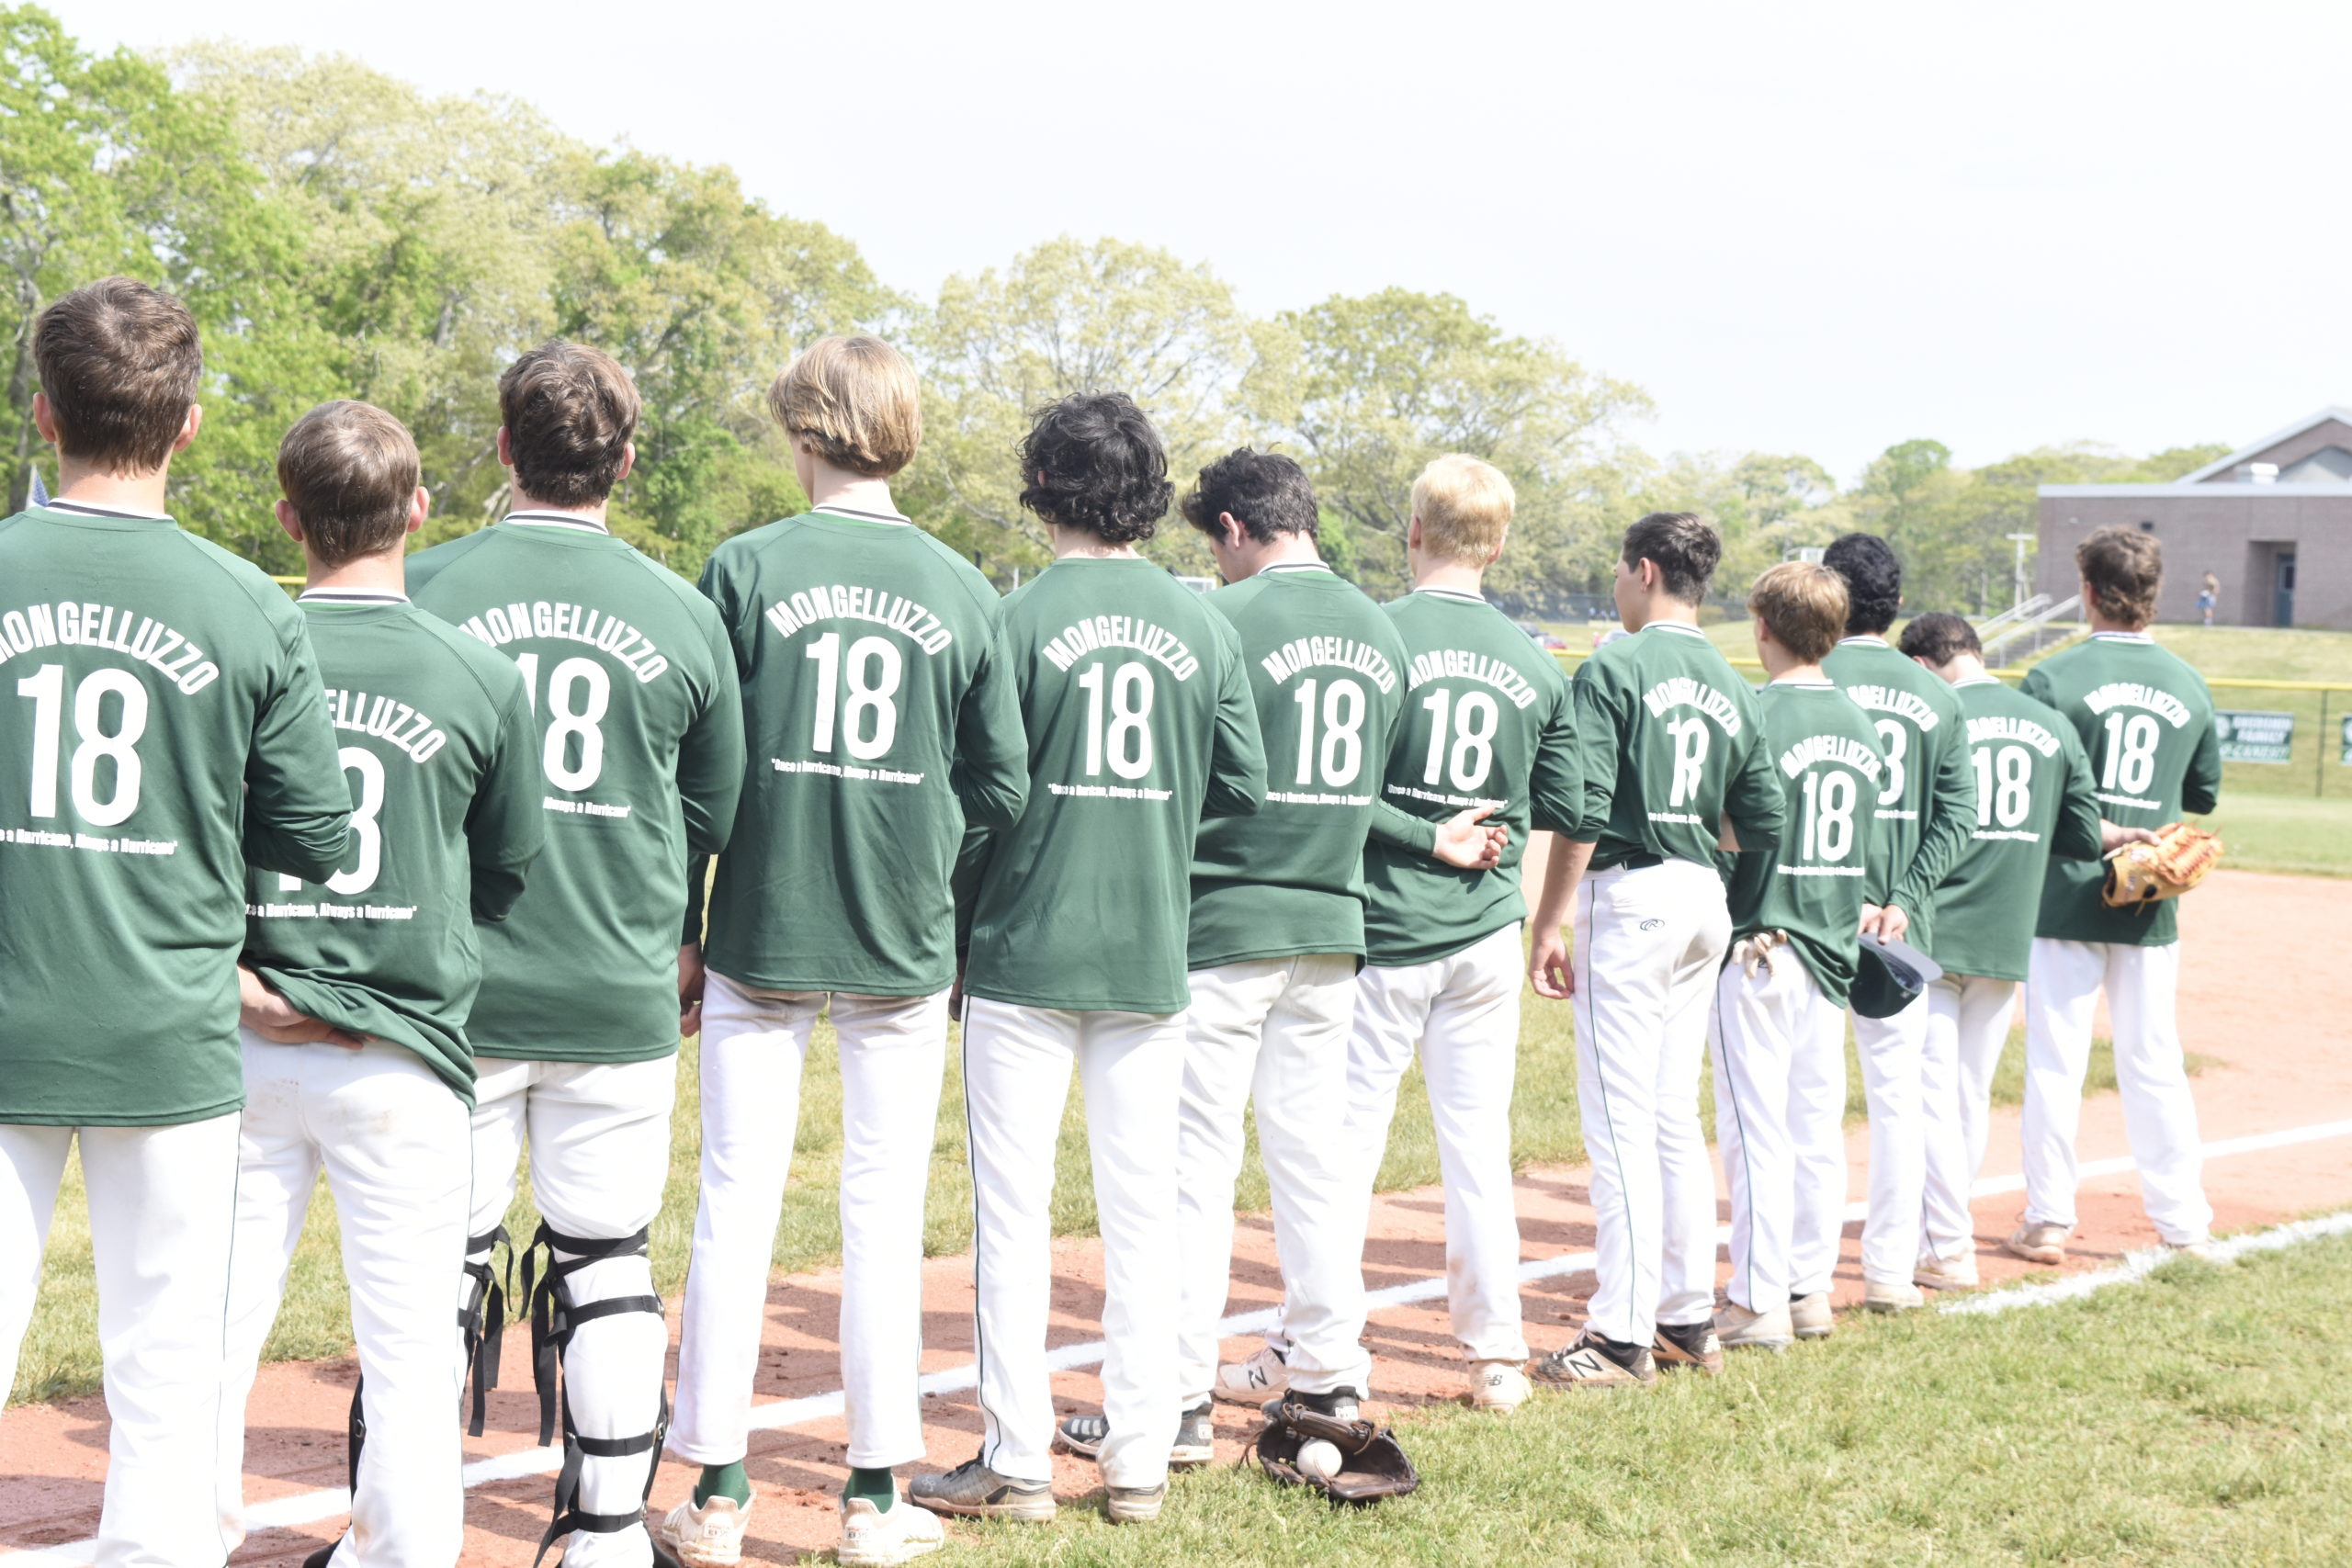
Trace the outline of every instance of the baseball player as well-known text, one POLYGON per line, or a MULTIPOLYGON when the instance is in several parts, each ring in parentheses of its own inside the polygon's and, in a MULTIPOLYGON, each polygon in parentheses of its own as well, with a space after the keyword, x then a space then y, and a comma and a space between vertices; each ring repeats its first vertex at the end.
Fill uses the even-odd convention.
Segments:
POLYGON ((468 1262, 480 1383, 494 1382, 499 1314, 491 1310, 492 1260, 527 1135, 534 1196, 543 1222, 530 1245, 548 1249, 529 1304, 544 1442, 560 1423, 565 1451, 547 1542, 571 1532, 563 1559, 572 1568, 646 1568, 654 1551, 642 1515, 668 1414, 662 1382, 668 1338, 645 1251, 666 1178, 678 1035, 699 1026, 700 951, 679 942, 687 906, 687 858, 723 849, 743 778, 742 716, 733 659, 717 610, 690 586, 608 532, 606 498, 630 469, 639 399, 625 372, 598 350, 558 341, 526 353, 500 379, 500 458, 513 468, 513 508, 500 523, 412 558, 407 575, 415 602, 514 660, 537 717, 548 845, 529 887, 504 922, 480 927, 484 979, 467 1029, 478 1059, 468 1262))
POLYGON ((958 901, 970 908, 962 1056, 975 1200, 976 1329, 985 1434, 978 1456, 950 1472, 917 1478, 910 1499, 940 1512, 1042 1520, 1054 1517, 1049 1448, 1056 1438, 1046 1346, 1051 1272, 1049 1208, 1057 1134, 1073 1063, 1081 1076, 1105 1268, 1103 1427, 1095 1450, 1114 1522, 1157 1518, 1178 1420, 1177 1126, 1183 1066, 1190 864, 1201 818, 1255 813, 1266 790, 1266 773, 1242 650, 1231 623, 1137 553, 1171 499, 1162 446, 1140 410, 1122 394, 1078 394, 1045 408, 1021 446, 1024 505, 1045 523, 1056 561, 1004 600, 1003 630, 1028 738, 1031 779, 1023 815, 967 855, 958 901))
POLYGON ((1711 1039, 1716 1082, 1715 1129, 1731 1201, 1730 1278, 1713 1325, 1723 1347, 1785 1349, 1797 1337, 1824 1337, 1832 1328, 1829 1293, 1846 1204, 1847 1173, 1841 1123, 1846 1102, 1845 1010, 1859 960, 1860 931, 1878 880, 1886 875, 1885 832, 1873 813, 1885 762, 1871 721, 1822 671, 1821 663, 1842 636, 1849 612, 1844 581, 1825 565, 1787 561, 1760 575, 1748 600, 1754 636, 1769 681, 1757 698, 1765 750, 1781 784, 1789 818, 1776 845, 1739 848, 1728 862, 1732 949, 1715 986, 1711 1039))
POLYGON ((1936 892, 1933 909, 1945 974, 1929 987, 1930 1010, 1922 1077, 1928 1136, 1923 1242, 1914 1283, 1935 1289, 1970 1288, 1979 1283, 1970 1194, 1985 1150, 1991 1079, 2009 1036, 2018 983, 2026 975, 2032 933, 2017 911, 2038 908, 2052 857, 2094 862, 2106 851, 2153 834, 2102 822, 2087 754, 2073 727, 2049 706, 2008 687, 1986 672, 1975 630, 1960 615, 1933 612, 1910 621, 1901 637, 1900 650, 1951 685, 1962 704, 1976 776, 1977 818, 1971 843, 1936 892))
MULTIPOLYGON (((2200 1144, 2175 1012, 2179 961, 2177 911, 2169 901, 2144 910, 2108 908, 2100 899, 2102 866, 2067 860, 2052 865, 2044 882, 2028 990, 2028 1077, 2023 1124, 2027 1204, 2007 1249, 2033 1262, 2059 1264, 2075 1215, 2075 1134, 2098 995, 2104 989, 2113 1027, 2116 1068, 2144 1205, 2164 1244, 2196 1253, 2210 1240, 2211 1209, 2202 1190, 2200 1144)), ((2075 550, 2091 637, 2035 665, 2021 689, 2065 716, 2088 751, 2097 796, 2107 818, 2129 827, 2155 827, 2217 808, 2222 769, 2212 699, 2201 676, 2149 637, 2162 577, 2162 547, 2147 532, 2113 526, 2095 530, 2075 550)))
POLYGON ((896 1500, 891 1468, 924 1453, 919 1388, 923 1207, 944 1070, 956 933, 951 880, 966 821, 1001 828, 1017 819, 1029 782, 1021 712, 999 637, 1000 597, 973 566, 896 511, 888 479, 913 457, 922 425, 914 372, 888 344, 862 336, 824 338, 794 359, 769 393, 812 510, 729 540, 709 561, 701 583, 725 622, 742 683, 752 759, 711 910, 701 1050, 702 1179, 670 1450, 704 1466, 694 1496, 671 1512, 658 1531, 690 1568, 737 1562, 752 1494, 742 1469, 774 1242, 792 1148, 802 1065, 818 1016, 831 1011, 843 1091, 842 1361, 850 1433, 840 1562, 896 1564, 942 1543, 938 1516, 896 1500))
POLYGON ((304 548, 309 583, 298 602, 309 624, 356 810, 354 845, 323 885, 264 870, 248 875, 243 1048, 245 1093, 219 1458, 221 1550, 242 1544, 244 1406, 322 1168, 335 1199, 361 1377, 352 1413, 352 1527, 339 1546, 313 1554, 317 1566, 452 1565, 463 1541, 462 1449, 448 1409, 462 1382, 463 1352, 451 1318, 451 1280, 463 1262, 469 1219, 473 1062, 463 1025, 481 976, 473 922, 503 919, 544 840, 537 727, 514 664, 407 601, 401 551, 427 512, 414 441, 390 414, 348 400, 313 409, 290 429, 278 452, 279 523, 304 548))
POLYGON ((1688 513, 1647 514, 1626 531, 1615 572, 1614 599, 1629 637, 1599 647, 1574 677, 1583 802, 1578 822, 1551 852, 1528 968, 1539 995, 1576 1001, 1580 1119, 1591 1165, 1599 1260, 1588 1320, 1577 1339, 1539 1361, 1536 1379, 1557 1387, 1608 1387, 1656 1382, 1656 1362, 1716 1371, 1723 1355, 1713 1331, 1714 1183, 1696 1101, 1711 1000, 1731 932, 1725 890, 1713 859, 1726 827, 1748 851, 1777 843, 1782 829, 1783 795, 1761 732, 1755 695, 1697 626, 1697 608, 1721 554, 1716 531, 1688 513), (1560 931, 1573 913, 1574 970, 1560 931))
POLYGON ((245 861, 297 877, 327 877, 345 852, 351 811, 303 615, 254 567, 180 529, 164 512, 167 466, 198 434, 198 328, 179 300, 116 276, 65 294, 40 313, 30 333, 36 430, 57 448, 57 497, 0 522, 0 1378, 12 1382, 63 1168, 78 1138, 96 1262, 110 1452, 97 1562, 215 1568, 223 1559, 214 1496, 225 1297, 236 1203, 242 1082, 236 1026, 245 861))
MULTIPOLYGON (((1905 941, 1932 958, 1938 955, 1932 894, 1970 840, 1977 807, 1973 764, 1960 703, 1952 689, 1899 653, 1884 639, 1901 604, 1901 568, 1890 546, 1874 536, 1849 533, 1828 546, 1823 561, 1846 581, 1849 601, 1848 635, 1823 662, 1826 674, 1871 717, 1887 763, 1873 811, 1887 832, 1891 876, 1883 907, 1870 929, 1905 941)), ((1866 1309, 1892 1312, 1917 1307, 1925 1300, 1912 1279, 1919 1252, 1928 1128, 1920 1084, 1930 1002, 1925 993, 1890 1018, 1851 1017, 1870 1111, 1870 1196, 1861 1243, 1866 1309)))

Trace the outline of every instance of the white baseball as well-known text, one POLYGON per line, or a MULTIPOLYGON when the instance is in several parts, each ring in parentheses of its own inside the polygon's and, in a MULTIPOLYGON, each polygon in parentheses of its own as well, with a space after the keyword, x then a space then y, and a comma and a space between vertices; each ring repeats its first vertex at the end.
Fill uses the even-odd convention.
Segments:
POLYGON ((1303 1474, 1317 1479, 1328 1479, 1340 1472, 1343 1465, 1342 1456, 1335 1444, 1324 1439, 1313 1439, 1301 1446, 1297 1457, 1296 1467, 1303 1474))

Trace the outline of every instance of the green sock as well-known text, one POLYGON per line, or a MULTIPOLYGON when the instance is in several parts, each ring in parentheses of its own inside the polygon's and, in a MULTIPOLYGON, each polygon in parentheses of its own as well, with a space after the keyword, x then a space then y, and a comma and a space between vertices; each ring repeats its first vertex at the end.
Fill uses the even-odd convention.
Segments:
POLYGON ((742 1461, 727 1464, 704 1466, 693 1495, 693 1501, 697 1507, 704 1506, 714 1496, 728 1496, 741 1506, 748 1505, 752 1498, 752 1490, 742 1461))
POLYGON ((896 1498, 895 1478, 891 1470, 885 1468, 853 1468, 842 1491, 842 1499, 865 1498, 881 1513, 889 1511, 896 1498))

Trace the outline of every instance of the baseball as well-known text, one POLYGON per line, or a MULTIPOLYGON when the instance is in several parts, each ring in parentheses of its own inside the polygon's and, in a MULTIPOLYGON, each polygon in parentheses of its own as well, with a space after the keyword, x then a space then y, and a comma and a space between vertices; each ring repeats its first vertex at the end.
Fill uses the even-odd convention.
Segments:
POLYGON ((1317 1479, 1329 1479, 1342 1469, 1342 1458, 1335 1444, 1324 1439, 1313 1439, 1301 1446, 1296 1461, 1296 1468, 1305 1475, 1317 1479))

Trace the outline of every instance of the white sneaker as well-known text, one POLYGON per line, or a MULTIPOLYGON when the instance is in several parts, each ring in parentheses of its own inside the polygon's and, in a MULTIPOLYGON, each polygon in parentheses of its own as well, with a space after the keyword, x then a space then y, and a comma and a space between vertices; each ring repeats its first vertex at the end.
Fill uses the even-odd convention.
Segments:
POLYGON ((852 1568, 893 1568, 940 1548, 944 1542, 944 1529, 938 1515, 901 1499, 886 1511, 877 1509, 869 1499, 859 1497, 843 1500, 841 1508, 842 1533, 836 1561, 852 1568))
POLYGON ((1213 1392, 1216 1400, 1259 1407, 1288 1392, 1288 1371, 1283 1354, 1270 1345, 1263 1346, 1248 1359, 1238 1364, 1220 1365, 1213 1392))
POLYGON ((1977 1262, 1973 1252, 1948 1258, 1923 1256, 1915 1266, 1913 1283, 1922 1288, 1944 1291, 1977 1288, 1980 1282, 1977 1262))
POLYGON ((652 1523, 655 1539, 688 1568, 731 1568, 740 1562, 752 1504, 738 1505, 732 1498, 716 1495, 698 1508, 690 1497, 652 1523))
POLYGON ((1494 1359, 1473 1362, 1469 1375, 1469 1387, 1473 1407, 1498 1411, 1507 1414, 1512 1412, 1531 1395, 1532 1385, 1521 1363, 1494 1359))
POLYGON ((1863 1305, 1866 1310, 1874 1313, 1894 1314, 1917 1309, 1925 1305, 1925 1295, 1917 1286, 1904 1281, 1867 1280, 1863 1305))
POLYGON ((2162 1243, 2165 1251, 2168 1256, 2176 1258, 2188 1258, 2208 1262, 2215 1261, 2211 1237, 2187 1243, 2162 1243))

